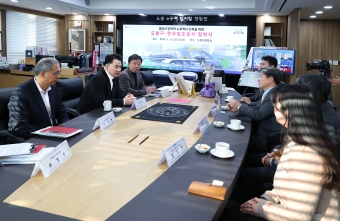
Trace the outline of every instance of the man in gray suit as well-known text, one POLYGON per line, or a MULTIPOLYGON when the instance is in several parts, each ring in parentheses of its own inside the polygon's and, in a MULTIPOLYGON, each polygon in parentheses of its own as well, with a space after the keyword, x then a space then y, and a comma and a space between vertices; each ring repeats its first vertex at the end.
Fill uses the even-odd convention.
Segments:
POLYGON ((132 54, 128 59, 128 66, 125 70, 120 73, 119 78, 120 86, 124 94, 128 94, 129 93, 137 97, 138 96, 149 94, 155 91, 157 89, 153 86, 149 87, 147 87, 143 81, 141 73, 139 71, 142 63, 142 59, 139 55, 135 54, 132 54))
POLYGON ((264 90, 262 97, 258 102, 257 100, 255 107, 250 107, 246 104, 242 104, 238 101, 233 99, 227 104, 231 111, 236 112, 242 115, 247 116, 253 119, 253 120, 260 121, 259 129, 256 135, 256 143, 257 151, 267 152, 280 143, 280 134, 282 127, 276 120, 274 113, 274 108, 271 102, 270 97, 271 89, 279 84, 282 76, 281 72, 277 68, 271 67, 267 67, 260 70, 261 76, 258 81, 259 88, 264 90), (277 139, 270 139, 273 137, 277 137, 277 139))

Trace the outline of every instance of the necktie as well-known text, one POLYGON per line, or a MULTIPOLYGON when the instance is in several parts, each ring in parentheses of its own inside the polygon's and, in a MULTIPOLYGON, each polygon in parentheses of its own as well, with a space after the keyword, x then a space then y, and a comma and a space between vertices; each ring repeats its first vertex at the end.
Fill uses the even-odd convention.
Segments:
POLYGON ((264 95, 263 93, 261 100, 261 104, 262 103, 265 96, 264 95))

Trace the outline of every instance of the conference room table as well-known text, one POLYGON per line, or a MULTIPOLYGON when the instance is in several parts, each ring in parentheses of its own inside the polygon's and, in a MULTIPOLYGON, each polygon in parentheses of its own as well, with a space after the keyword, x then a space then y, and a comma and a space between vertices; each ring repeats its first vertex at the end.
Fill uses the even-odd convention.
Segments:
MULTIPOLYGON (((171 97, 191 99, 190 105, 199 106, 183 124, 179 124, 135 119, 130 117, 140 112, 159 102, 166 102, 167 98, 147 98, 147 106, 139 110, 132 110, 128 107, 124 107, 122 113, 115 113, 116 123, 103 131, 97 129, 93 131, 93 127, 96 120, 107 113, 101 109, 97 109, 64 123, 63 126, 83 129, 82 132, 66 139, 71 148, 72 156, 46 179, 41 172, 31 177, 34 165, 7 165, 0 173, 0 220, 11 220, 130 220, 217 220, 230 196, 237 179, 246 152, 251 130, 251 120, 228 111, 217 115, 218 120, 229 124, 231 119, 240 119, 245 129, 237 131, 231 130, 225 126, 221 128, 214 127, 211 123, 215 118, 208 117, 210 125, 204 134, 193 133, 198 122, 203 116, 207 116, 211 107, 214 102, 214 98, 182 95, 175 92, 171 97), (188 188, 193 181, 212 183, 214 179, 222 181, 227 190, 224 201, 188 193, 188 188), (163 150, 183 136, 189 149, 178 161, 168 168, 166 162, 158 165, 158 161, 163 150), (226 142, 230 144, 230 148, 235 154, 230 158, 217 158, 208 152, 203 154, 198 152, 193 146, 201 142, 214 148, 216 142, 226 142), (129 143, 137 134, 138 137, 129 143), (141 143, 148 135, 148 139, 141 143)), ((41 136, 35 136, 26 142, 44 144, 48 147, 55 147, 61 143, 63 139, 41 136)), ((220 99, 218 107, 226 105, 225 98, 227 94, 220 94, 220 99)), ((232 95, 237 99, 242 98, 236 91, 229 91, 228 95, 232 95)))

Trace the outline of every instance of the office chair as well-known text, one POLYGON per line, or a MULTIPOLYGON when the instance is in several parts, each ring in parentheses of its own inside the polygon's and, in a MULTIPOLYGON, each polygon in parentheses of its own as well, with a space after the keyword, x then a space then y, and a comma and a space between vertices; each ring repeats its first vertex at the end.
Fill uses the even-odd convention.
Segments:
POLYGON ((9 112, 8 105, 12 92, 16 89, 14 88, 3 88, 1 89, 0 90, 0 144, 6 144, 21 143, 27 140, 10 132, 8 130, 9 112))
POLYGON ((173 84, 168 75, 169 71, 165 70, 154 70, 152 71, 153 75, 154 83, 155 84, 157 88, 164 86, 172 86, 173 84))
POLYGON ((87 85, 87 84, 91 79, 94 75, 95 74, 86 74, 85 77, 85 85, 87 85))
POLYGON ((178 75, 183 75, 184 79, 194 81, 192 82, 196 82, 198 81, 198 77, 197 73, 193 72, 179 72, 178 75))
POLYGON ((145 85, 148 86, 154 86, 154 81, 153 72, 150 70, 146 71, 140 71, 141 74, 145 85))
POLYGON ((79 101, 81 95, 83 91, 83 82, 80 76, 75 78, 65 79, 59 79, 56 84, 59 94, 60 99, 63 103, 66 109, 68 115, 70 119, 72 119, 76 117, 82 115, 77 110, 77 105, 79 101))

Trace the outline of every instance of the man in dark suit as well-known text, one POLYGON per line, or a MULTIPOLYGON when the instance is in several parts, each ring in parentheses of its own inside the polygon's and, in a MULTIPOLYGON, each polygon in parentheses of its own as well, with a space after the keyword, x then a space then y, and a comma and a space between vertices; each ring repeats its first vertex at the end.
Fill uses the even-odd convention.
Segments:
POLYGON ((126 95, 123 93, 119 85, 119 74, 121 70, 121 63, 122 59, 119 54, 111 54, 106 56, 103 69, 96 73, 87 84, 83 91, 78 104, 77 108, 80 113, 84 113, 88 112, 97 108, 103 108, 103 102, 106 100, 112 100, 112 106, 116 106, 131 105, 136 99, 133 95, 129 93, 126 95))
POLYGON ((35 77, 18 86, 12 94, 8 105, 9 111, 9 117, 8 130, 15 134, 27 139, 33 136, 30 133, 52 125, 57 125, 69 120, 66 110, 63 104, 60 100, 56 86, 54 84, 57 82, 60 75, 60 71, 59 62, 53 58, 44 58, 38 62, 35 68, 35 77))
POLYGON ((124 93, 130 93, 134 95, 135 96, 141 96, 152 93, 157 89, 153 86, 147 87, 144 82, 141 73, 139 72, 142 63, 142 59, 139 55, 135 54, 132 55, 128 57, 128 66, 125 70, 120 73, 120 86, 122 89, 124 93))
POLYGON ((271 150, 275 146, 280 143, 274 143, 270 138, 277 134, 280 134, 282 127, 276 120, 274 113, 274 108, 271 102, 270 97, 271 89, 279 84, 282 76, 281 72, 277 68, 271 67, 267 67, 260 70, 261 76, 258 81, 259 88, 263 89, 264 92, 260 100, 256 102, 256 106, 252 107, 245 104, 242 104, 238 101, 233 99, 227 104, 231 111, 236 112, 242 115, 247 116, 256 121, 260 121, 259 129, 256 135, 256 151, 267 152, 271 150))

